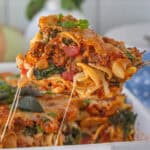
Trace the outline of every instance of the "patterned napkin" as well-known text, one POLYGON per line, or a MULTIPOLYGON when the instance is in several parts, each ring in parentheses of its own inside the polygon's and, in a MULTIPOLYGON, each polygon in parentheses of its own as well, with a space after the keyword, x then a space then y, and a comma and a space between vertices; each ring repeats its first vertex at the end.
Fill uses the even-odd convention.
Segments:
MULTIPOLYGON (((133 78, 126 83, 126 87, 140 100, 141 100, 141 101, 146 107, 150 109, 150 65, 149 67, 145 67, 139 70, 133 77, 133 78)), ((144 55, 143 60, 150 60, 150 52, 146 52, 144 55)))

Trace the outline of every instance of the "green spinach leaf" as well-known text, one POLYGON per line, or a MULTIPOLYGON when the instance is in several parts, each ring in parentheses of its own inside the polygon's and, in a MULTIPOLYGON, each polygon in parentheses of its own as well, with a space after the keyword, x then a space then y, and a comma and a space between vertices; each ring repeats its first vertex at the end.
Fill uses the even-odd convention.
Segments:
POLYGON ((124 136, 125 140, 128 134, 131 130, 134 125, 136 118, 137 115, 132 112, 128 110, 121 110, 119 111, 115 114, 114 115, 109 117, 109 120, 113 125, 118 126, 119 126, 123 129, 124 133, 124 136))
POLYGON ((31 96, 24 96, 26 97, 22 97, 19 101, 18 108, 24 111, 35 112, 44 112, 43 108, 42 107, 36 98, 31 96))
POLYGON ((59 74, 63 72, 64 70, 64 68, 55 66, 54 64, 50 64, 49 68, 45 69, 34 69, 34 74, 37 80, 42 80, 40 79, 46 78, 54 74, 59 74))

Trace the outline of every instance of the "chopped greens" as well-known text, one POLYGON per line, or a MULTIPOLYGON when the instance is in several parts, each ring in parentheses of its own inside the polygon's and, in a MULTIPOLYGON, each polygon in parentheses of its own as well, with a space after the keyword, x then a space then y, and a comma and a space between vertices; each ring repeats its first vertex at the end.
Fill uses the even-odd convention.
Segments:
POLYGON ((81 29, 85 29, 89 27, 89 23, 88 20, 84 19, 80 19, 78 25, 78 27, 79 25, 81 29))
POLYGON ((52 30, 48 35, 45 35, 43 41, 46 43, 48 43, 51 38, 55 38, 60 31, 57 29, 52 30))
POLYGON ((118 48, 121 49, 128 58, 129 59, 130 59, 132 63, 134 63, 136 59, 136 58, 129 50, 125 48, 120 45, 118 45, 118 48))
POLYGON ((79 145, 81 138, 81 132, 79 128, 77 127, 68 127, 67 129, 67 133, 65 135, 65 140, 64 145, 76 144, 77 142, 79 145))
POLYGON ((72 137, 75 138, 80 134, 80 132, 79 128, 77 128, 73 127, 72 130, 72 137))
POLYGON ((71 145, 75 144, 75 141, 71 135, 67 135, 66 137, 65 135, 65 140, 64 145, 71 145))
POLYGON ((84 101, 83 99, 83 104, 88 105, 92 102, 92 100, 86 99, 84 101))
POLYGON ((132 112, 128 110, 121 110, 119 111, 115 114, 114 115, 109 117, 109 120, 113 125, 118 126, 119 126, 123 129, 124 133, 124 138, 126 139, 128 134, 131 130, 134 125, 136 118, 137 115, 132 112))
POLYGON ((88 20, 84 19, 80 19, 79 21, 65 21, 58 24, 61 26, 67 28, 77 28, 78 27, 82 29, 85 29, 89 27, 89 23, 88 20))
POLYGON ((62 22, 61 21, 63 17, 63 14, 60 13, 57 17, 58 17, 58 22, 62 22))
POLYGON ((44 92, 44 94, 47 94, 52 95, 56 93, 53 93, 53 92, 49 90, 49 91, 44 92))
POLYGON ((59 74, 63 72, 64 70, 64 68, 55 66, 54 64, 50 64, 49 68, 45 69, 34 69, 34 74, 37 80, 42 80, 40 79, 46 78, 54 74, 59 74))
POLYGON ((68 46, 72 44, 73 42, 73 40, 72 39, 62 38, 62 42, 66 45, 68 46))
POLYGON ((43 132, 42 128, 38 125, 36 125, 37 134, 38 133, 42 133, 43 132))
POLYGON ((29 126, 28 126, 24 128, 23 133, 25 136, 34 136, 32 135, 37 134, 37 131, 36 126, 31 127, 29 126))
POLYGON ((4 81, 0 80, 0 100, 1 102, 5 102, 11 104, 13 100, 16 89, 13 87, 12 87, 9 85, 4 81))
POLYGON ((78 23, 73 21, 66 21, 64 23, 63 21, 60 25, 63 27, 68 28, 73 28, 78 27, 78 23))
POLYGON ((32 136, 38 133, 42 133, 43 132, 42 128, 38 125, 34 125, 34 126, 29 127, 31 126, 26 126, 23 131, 23 134, 26 136, 32 136))
POLYGON ((48 115, 54 118, 57 117, 57 113, 53 112, 49 112, 48 115))
POLYGON ((127 49, 125 52, 124 50, 125 55, 129 58, 128 59, 132 60, 130 61, 134 63, 136 59, 134 55, 133 57, 133 53, 132 55, 127 49))
POLYGON ((18 108, 24 111, 35 112, 43 112, 44 111, 42 107, 35 97, 30 96, 26 96, 22 98, 19 100, 18 108))
POLYGON ((53 91, 47 90, 49 91, 44 91, 43 94, 51 95, 55 96, 57 94, 52 92, 53 91))
POLYGON ((52 30, 48 35, 45 35, 43 41, 46 43, 48 43, 51 38, 55 38, 60 31, 57 29, 52 30))

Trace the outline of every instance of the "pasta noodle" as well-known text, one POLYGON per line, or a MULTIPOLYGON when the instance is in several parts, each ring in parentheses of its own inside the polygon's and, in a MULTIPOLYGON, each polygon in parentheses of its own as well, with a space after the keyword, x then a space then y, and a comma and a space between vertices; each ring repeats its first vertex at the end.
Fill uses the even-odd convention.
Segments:
POLYGON ((4 139, 2 145, 3 143, 3 148, 16 148, 17 146, 17 138, 15 133, 14 132, 10 132, 9 134, 8 132, 4 139))

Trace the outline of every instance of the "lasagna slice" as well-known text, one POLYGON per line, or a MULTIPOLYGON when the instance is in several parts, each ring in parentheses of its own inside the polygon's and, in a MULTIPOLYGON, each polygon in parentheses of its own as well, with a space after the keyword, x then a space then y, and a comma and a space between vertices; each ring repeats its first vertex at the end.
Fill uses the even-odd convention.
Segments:
POLYGON ((25 56, 19 55, 17 57, 17 65, 20 70, 22 82, 21 81, 20 86, 23 86, 27 84, 33 83, 40 87, 41 90, 49 90, 55 93, 70 93, 73 86, 73 82, 76 82, 74 96, 77 96, 81 98, 89 98, 93 97, 104 98, 109 98, 119 94, 122 88, 123 83, 130 78, 133 74, 137 72, 138 68, 142 62, 142 53, 139 52, 137 48, 127 48, 123 42, 118 41, 99 35, 89 28, 88 20, 82 19, 79 20, 70 15, 66 16, 60 15, 49 15, 51 16, 41 17, 39 21, 39 31, 31 41, 30 43, 30 47, 25 56))
MULTIPOLYGON (((134 140, 134 136, 135 132, 134 126, 136 115, 132 111, 132 106, 125 101, 125 96, 121 94, 114 97, 105 99, 89 99, 85 98, 81 99, 77 97, 73 97, 60 135, 58 139, 58 145, 66 145, 83 144, 98 143, 120 141, 130 141, 134 140)), ((32 147, 35 146, 53 146, 55 143, 57 135, 66 107, 67 103, 69 99, 68 95, 51 93, 43 93, 34 87, 24 87, 21 93, 19 102, 18 107, 12 122, 8 128, 1 145, 2 148, 32 147)), ((12 101, 9 100, 13 98, 8 95, 8 87, 10 91, 15 88, 14 83, 10 80, 14 81, 14 75, 7 74, 3 75, 3 80, 0 80, 0 133, 1 133, 6 122, 8 117, 9 111, 12 101), (10 78, 9 83, 6 80, 6 79, 10 78), (5 97, 1 98, 3 97, 5 93, 5 97)))

